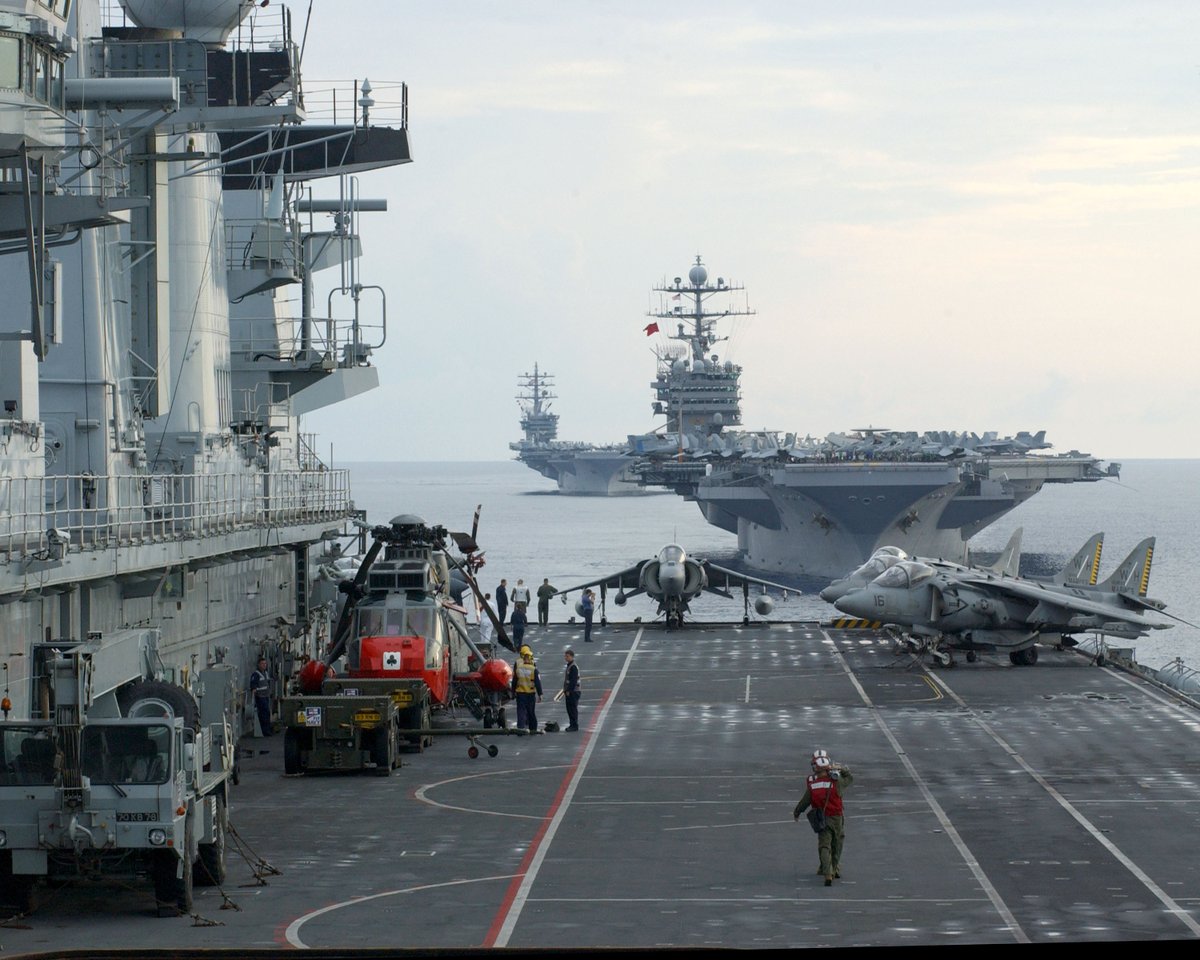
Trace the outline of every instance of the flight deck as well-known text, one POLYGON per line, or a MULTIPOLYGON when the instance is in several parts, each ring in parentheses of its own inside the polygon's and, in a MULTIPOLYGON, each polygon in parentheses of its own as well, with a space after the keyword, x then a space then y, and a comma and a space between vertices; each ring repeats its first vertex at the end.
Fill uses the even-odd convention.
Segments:
MULTIPOLYGON (((1174 939, 1200 936, 1200 749, 1200 712, 1139 679, 1070 651, 1044 649, 1036 666, 1014 666, 1004 654, 936 670, 892 649, 892 640, 875 631, 825 628, 814 623, 696 624, 668 632, 660 624, 609 624, 585 645, 579 625, 532 628, 525 636, 537 655, 545 694, 537 719, 566 725, 563 706, 551 700, 561 681, 564 646, 573 645, 582 676, 581 732, 489 738, 500 754, 471 759, 466 736, 443 736, 386 778, 367 773, 284 776, 281 737, 245 740, 240 785, 232 791, 229 878, 222 889, 196 888, 195 916, 159 920, 147 891, 86 884, 71 895, 41 887, 35 912, 0 933, 6 957, 87 948, 295 948, 837 947, 1174 939), (840 879, 824 888, 812 828, 792 816, 815 747, 852 769, 840 879)), ((434 722, 475 725, 466 712, 434 722)))

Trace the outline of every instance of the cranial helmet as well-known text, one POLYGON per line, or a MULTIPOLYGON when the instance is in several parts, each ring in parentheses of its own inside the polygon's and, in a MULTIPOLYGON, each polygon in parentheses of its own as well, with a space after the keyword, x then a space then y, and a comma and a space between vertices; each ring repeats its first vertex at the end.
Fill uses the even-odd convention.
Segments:
POLYGON ((828 770, 831 766, 831 760, 826 756, 813 757, 812 764, 815 770, 828 770))
POLYGON ((823 749, 815 749, 812 755, 812 759, 815 760, 822 757, 827 758, 829 756, 827 751, 823 749))
POLYGON ((519 654, 523 657, 532 657, 533 652, 531 648, 527 645, 522 645, 519 650, 519 654))

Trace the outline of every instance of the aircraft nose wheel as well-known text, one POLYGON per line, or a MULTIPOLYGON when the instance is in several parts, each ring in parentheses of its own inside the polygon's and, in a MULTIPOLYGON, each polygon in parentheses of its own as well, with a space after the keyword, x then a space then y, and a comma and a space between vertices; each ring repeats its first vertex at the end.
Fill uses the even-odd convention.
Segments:
POLYGON ((499 755, 499 748, 494 745, 488 745, 487 750, 489 757, 494 758, 499 755))
POLYGON ((968 651, 966 654, 966 659, 968 663, 973 663, 977 661, 978 657, 976 651, 968 651))
POLYGON ((477 746, 471 745, 468 749, 467 753, 469 758, 473 759, 477 759, 479 755, 479 750, 477 746))

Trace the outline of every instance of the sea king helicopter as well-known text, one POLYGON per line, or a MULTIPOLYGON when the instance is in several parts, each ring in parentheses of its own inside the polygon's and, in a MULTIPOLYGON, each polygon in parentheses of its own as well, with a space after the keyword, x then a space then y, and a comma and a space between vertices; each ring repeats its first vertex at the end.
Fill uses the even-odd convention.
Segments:
MULTIPOLYGON (((502 625, 483 601, 474 574, 483 563, 476 539, 479 511, 470 534, 452 533, 407 513, 368 530, 372 541, 354 575, 340 580, 337 587, 345 599, 326 654, 303 665, 298 678, 299 693, 280 704, 285 731, 285 772, 294 773, 330 769, 372 769, 384 776, 397 765, 401 739, 421 750, 438 734, 466 735, 470 741, 469 756, 478 757, 481 748, 478 738, 483 733, 519 733, 507 725, 504 705, 511 695, 512 665, 494 654, 491 645, 475 643, 468 632, 463 601, 468 590, 491 621, 499 644, 514 649, 502 625), (433 728, 431 714, 463 705, 484 728, 433 728), (450 539, 464 556, 460 561, 449 553, 450 539), (334 666, 344 658, 341 672, 334 666)), ((485 751, 496 757, 499 748, 488 744, 485 751)))

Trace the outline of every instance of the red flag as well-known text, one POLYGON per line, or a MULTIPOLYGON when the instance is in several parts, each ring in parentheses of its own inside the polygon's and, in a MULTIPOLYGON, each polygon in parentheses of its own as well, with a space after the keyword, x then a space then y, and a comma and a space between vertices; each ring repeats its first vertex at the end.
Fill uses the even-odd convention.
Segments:
POLYGON ((658 332, 659 330, 658 324, 655 322, 650 322, 644 329, 647 336, 651 335, 658 332))
POLYGON ((676 300, 680 299, 681 295, 677 293, 670 299, 676 300))

